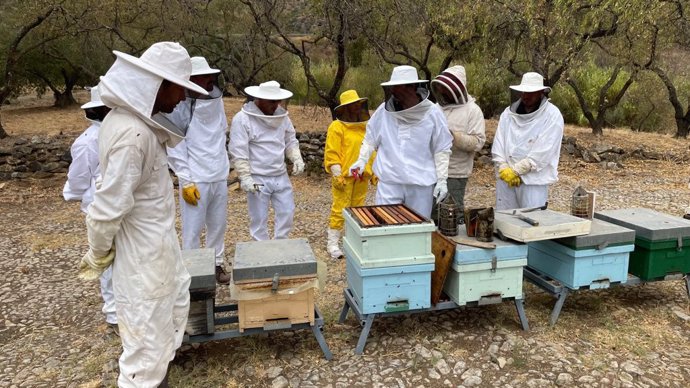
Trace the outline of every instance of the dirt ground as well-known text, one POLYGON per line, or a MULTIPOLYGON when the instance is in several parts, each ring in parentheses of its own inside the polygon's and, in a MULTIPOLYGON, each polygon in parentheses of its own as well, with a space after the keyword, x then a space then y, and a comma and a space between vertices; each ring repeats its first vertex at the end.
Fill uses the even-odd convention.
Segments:
MULTIPOLYGON (((337 323, 346 283, 344 261, 330 261, 325 250, 325 232, 330 201, 329 180, 323 175, 291 177, 295 189, 296 215, 292 237, 307 237, 318 259, 328 263, 327 283, 316 300, 327 322, 323 332, 335 359, 325 362, 309 331, 227 340, 186 348, 172 364, 171 387, 302 386, 476 386, 499 387, 545 386, 619 387, 690 386, 690 304, 681 280, 573 294, 566 302, 558 324, 551 327, 548 321, 553 298, 525 282, 526 311, 532 330, 520 331, 513 305, 507 304, 383 319, 375 323, 363 356, 352 355, 361 327, 351 314, 343 324, 337 323)), ((89 387, 112 386, 120 350, 118 338, 108 334, 102 319, 97 284, 76 280, 76 265, 86 248, 84 221, 78 203, 65 203, 61 196, 64 175, 49 179, 0 182, 0 209, 5 227, 0 236, 0 313, 0 387, 89 387)), ((646 207, 681 216, 690 202, 687 165, 670 158, 659 160, 627 159, 622 168, 608 169, 564 155, 560 164, 560 180, 550 191, 550 208, 568 212, 572 190, 580 184, 597 193, 597 208, 646 207)), ((46 99, 23 99, 21 107, 3 107, 0 115, 11 136, 78 134, 87 126, 79 109, 58 110, 45 107, 46 99)), ((689 154, 688 141, 660 135, 608 129, 600 139, 591 135, 588 129, 567 126, 566 134, 587 145, 605 144, 630 149, 638 147, 683 157, 689 154)), ((245 194, 230 192, 226 256, 229 265, 237 242, 249 240, 245 194)), ((477 165, 470 180, 466 200, 469 207, 494 205, 494 176, 491 167, 477 165)), ((291 117, 298 131, 324 131, 331 119, 326 109, 290 107, 291 117)), ((225 99, 229 119, 241 107, 241 100, 225 99)), ((491 138, 497 122, 489 119, 486 125, 491 138)), ((220 302, 229 300, 225 289, 218 293, 220 302)), ((77 96, 85 102, 85 93, 77 96)))

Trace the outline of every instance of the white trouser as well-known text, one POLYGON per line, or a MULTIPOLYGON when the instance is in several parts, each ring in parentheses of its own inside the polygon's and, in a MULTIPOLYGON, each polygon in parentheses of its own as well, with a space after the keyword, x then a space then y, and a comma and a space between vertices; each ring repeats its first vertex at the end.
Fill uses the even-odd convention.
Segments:
POLYGON ((496 188, 496 210, 539 207, 544 205, 548 199, 548 185, 528 185, 522 184, 516 187, 511 187, 501 179, 497 179, 496 188))
POLYGON ((101 293, 104 303, 102 308, 102 312, 106 317, 106 322, 110 324, 117 324, 118 322, 116 312, 115 298, 113 290, 112 277, 112 266, 110 266, 101 274, 100 279, 100 285, 101 293))
POLYGON ((251 175, 255 183, 261 185, 258 192, 247 194, 250 223, 250 236, 255 240, 260 241, 269 239, 268 228, 268 222, 269 206, 273 206, 275 216, 274 229, 274 239, 287 239, 293 226, 293 217, 295 208, 292 187, 287 173, 279 176, 271 176, 251 175))
POLYGON ((375 201, 377 205, 392 204, 398 204, 403 203, 414 210, 421 215, 427 218, 431 217, 432 203, 430 200, 433 196, 434 185, 426 186, 412 185, 390 184, 379 181, 377 188, 375 201))
MULTIPOLYGON (((117 311, 119 323, 119 329, 123 350, 119 360, 120 374, 118 378, 118 387, 135 388, 145 387, 156 388, 165 377, 169 362, 173 360, 176 349, 181 346, 187 322, 190 302, 189 289, 191 278, 183 267, 181 272, 178 267, 176 278, 177 288, 176 293, 155 299, 146 299, 118 296, 117 303, 117 311)), ((181 260, 176 266, 183 266, 181 260)))
POLYGON ((205 248, 214 248, 216 265, 222 265, 224 261, 224 238, 227 226, 227 212, 228 194, 226 181, 219 181, 210 183, 204 182, 196 183, 201 197, 196 206, 191 205, 182 199, 182 193, 180 189, 180 210, 182 222, 182 249, 196 249, 200 248, 202 230, 206 226, 206 235, 205 248))

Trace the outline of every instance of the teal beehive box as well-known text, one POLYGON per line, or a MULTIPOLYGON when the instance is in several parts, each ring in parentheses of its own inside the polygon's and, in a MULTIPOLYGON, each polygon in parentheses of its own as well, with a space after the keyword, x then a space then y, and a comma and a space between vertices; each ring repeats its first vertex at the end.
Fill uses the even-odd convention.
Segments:
POLYGON ((635 231, 597 219, 593 219, 590 234, 554 240, 529 243, 528 266, 574 289, 582 287, 597 288, 606 288, 612 283, 626 283, 628 275, 629 254, 634 250, 635 231))
MULTIPOLYGON (((457 304, 462 306, 470 302, 480 302, 485 298, 508 298, 523 299, 522 281, 523 277, 523 268, 527 263, 527 244, 494 239, 496 249, 487 249, 457 244, 454 259, 444 285, 444 292, 457 304)), ((464 224, 459 231, 460 236, 466 233, 464 224)))
POLYGON ((359 306, 363 314, 407 311, 431 307, 431 273, 434 269, 434 263, 399 265, 394 266, 366 268, 362 267, 360 257, 346 244, 344 249, 346 258, 346 272, 348 287, 351 291, 355 301, 359 306))
POLYGON ((354 208, 347 208, 342 212, 345 220, 345 233, 343 241, 344 248, 351 251, 357 255, 361 268, 377 268, 393 266, 421 264, 433 264, 435 260, 431 250, 432 233, 437 229, 434 223, 427 219, 418 215, 404 205, 382 205, 354 208), (369 226, 363 221, 368 214, 373 220, 369 226), (392 210, 402 208, 406 213, 392 210), (359 213, 360 209, 367 213, 359 213))
POLYGON ((630 208, 626 209, 610 210, 595 212, 595 218, 601 219, 634 230, 636 234, 635 241, 635 250, 630 254, 629 267, 629 272, 643 280, 652 280, 662 278, 667 275, 675 273, 690 274, 690 221, 682 218, 643 208, 630 208))

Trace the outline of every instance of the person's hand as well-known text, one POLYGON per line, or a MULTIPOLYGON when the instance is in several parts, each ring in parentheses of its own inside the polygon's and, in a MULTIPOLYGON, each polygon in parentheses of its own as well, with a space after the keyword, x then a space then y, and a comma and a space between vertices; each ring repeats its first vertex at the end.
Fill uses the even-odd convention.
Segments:
POLYGON ((370 178, 370 182, 373 186, 377 186, 379 181, 379 179, 376 175, 372 175, 370 178))
POLYGON ((105 256, 97 257, 90 248, 82 258, 79 265, 78 277, 84 280, 95 280, 113 263, 115 256, 115 250, 113 247, 105 256))
POLYGON ((337 176, 333 176, 332 179, 332 184, 335 189, 341 191, 345 189, 346 184, 345 177, 341 175, 337 176))
POLYGON ((200 193, 195 183, 190 183, 183 186, 182 191, 182 196, 185 201, 189 204, 193 206, 197 206, 198 202, 200 199, 200 193))
POLYGON ((347 176, 355 176, 354 171, 357 171, 357 175, 361 177, 364 171, 365 167, 365 162, 359 160, 349 167, 347 176))
POLYGON ((295 175, 299 175, 303 173, 305 168, 305 164, 302 159, 298 159, 293 162, 293 167, 292 174, 295 175))
POLYGON ((250 176, 243 176, 245 177, 240 177, 240 186, 242 190, 248 193, 254 193, 258 191, 254 181, 252 177, 250 176))
POLYGON ((334 178, 335 177, 342 175, 342 169, 340 164, 333 164, 335 165, 331 165, 330 170, 331 170, 331 174, 334 178))
POLYGON ((519 176, 516 171, 509 167, 505 167, 499 171, 499 178, 504 181, 511 187, 519 186, 521 182, 519 176))
POLYGON ((433 195, 436 200, 436 204, 438 204, 444 200, 448 194, 447 182, 444 180, 442 180, 437 182, 434 188, 433 195))

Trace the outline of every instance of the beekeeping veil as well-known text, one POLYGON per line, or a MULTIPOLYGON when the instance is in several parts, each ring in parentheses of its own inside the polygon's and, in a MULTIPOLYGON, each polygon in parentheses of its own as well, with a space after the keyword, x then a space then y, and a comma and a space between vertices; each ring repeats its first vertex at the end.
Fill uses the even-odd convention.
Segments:
POLYGON ((404 65, 395 67, 392 72, 390 80, 385 82, 381 83, 385 94, 385 110, 393 114, 396 119, 409 125, 419 121, 425 116, 427 111, 434 105, 428 98, 430 94, 428 88, 428 80, 419 80, 417 70, 411 66, 404 65), (393 88, 400 85, 413 85, 420 102, 414 106, 404 109, 394 95, 393 88))
POLYGON ((335 117, 340 121, 348 123, 355 123, 368 121, 370 117, 368 106, 368 98, 360 98, 356 90, 347 90, 340 95, 340 104, 334 110, 335 117))
POLYGON ((152 114, 159 89, 164 79, 200 95, 207 95, 208 92, 189 80, 192 68, 190 58, 185 48, 178 43, 172 42, 160 42, 152 45, 139 58, 117 51, 113 51, 117 58, 115 62, 101 80, 100 86, 101 100, 104 104, 112 108, 123 108, 135 114, 154 128, 162 129, 170 135, 168 146, 174 146, 185 136, 192 112, 186 112, 187 118, 182 121, 172 121, 167 113, 160 112, 152 114))

